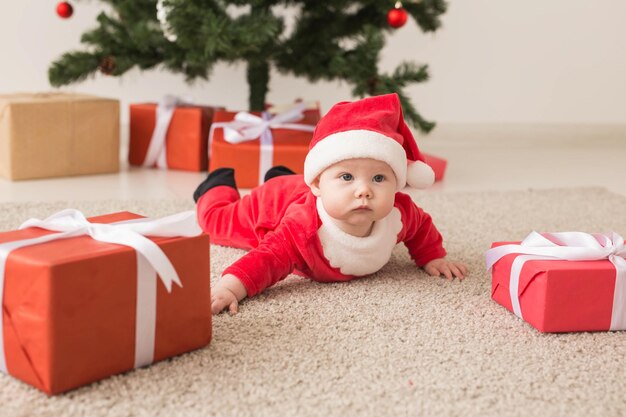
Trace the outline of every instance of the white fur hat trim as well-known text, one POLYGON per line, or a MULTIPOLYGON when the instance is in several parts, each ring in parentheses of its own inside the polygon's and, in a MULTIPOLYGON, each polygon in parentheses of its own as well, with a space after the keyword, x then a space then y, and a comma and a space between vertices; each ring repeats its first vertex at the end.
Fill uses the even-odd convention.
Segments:
POLYGON ((377 132, 367 130, 350 130, 332 134, 320 140, 308 153, 304 165, 304 182, 309 185, 328 167, 343 160, 355 158, 370 158, 387 163, 395 173, 399 190, 405 187, 407 175, 407 163, 406 152, 399 142, 377 132))

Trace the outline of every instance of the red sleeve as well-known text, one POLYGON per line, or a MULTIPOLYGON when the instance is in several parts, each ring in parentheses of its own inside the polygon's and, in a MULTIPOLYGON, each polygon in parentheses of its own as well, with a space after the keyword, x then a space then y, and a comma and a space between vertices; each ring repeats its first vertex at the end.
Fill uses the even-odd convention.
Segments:
POLYGON ((443 246, 443 238, 433 223, 431 216, 416 205, 407 194, 398 193, 396 196, 396 207, 401 211, 403 224, 403 233, 401 239, 408 249, 410 255, 417 265, 421 267, 432 260, 444 257, 446 252, 443 246))
POLYGON ((283 279, 295 269, 303 266, 304 262, 297 248, 292 231, 288 225, 283 223, 276 230, 265 235, 257 247, 253 249, 230 266, 224 270, 223 274, 232 274, 240 280, 246 289, 248 298, 254 296, 283 279))

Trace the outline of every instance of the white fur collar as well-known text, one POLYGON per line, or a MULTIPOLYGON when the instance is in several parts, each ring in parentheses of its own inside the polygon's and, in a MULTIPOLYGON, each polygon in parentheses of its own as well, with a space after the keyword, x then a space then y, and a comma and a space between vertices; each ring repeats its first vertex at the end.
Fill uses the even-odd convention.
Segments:
POLYGON ((330 216, 325 210, 319 197, 316 203, 318 213, 322 222, 321 226, 317 233, 323 248, 324 255, 331 265, 345 275, 362 276, 376 272, 389 261, 393 249, 397 242, 397 235, 402 229, 401 215, 398 209, 394 207, 388 216, 374 223, 371 233, 368 237, 357 237, 344 232, 335 224, 330 216))

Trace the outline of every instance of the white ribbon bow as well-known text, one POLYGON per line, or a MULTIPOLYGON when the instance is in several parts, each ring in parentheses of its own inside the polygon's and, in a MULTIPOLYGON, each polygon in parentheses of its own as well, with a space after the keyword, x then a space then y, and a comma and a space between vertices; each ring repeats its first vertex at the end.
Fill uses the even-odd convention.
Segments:
POLYGON ((515 244, 502 245, 489 249, 486 253, 487 268, 491 270, 492 266, 503 257, 509 254, 522 254, 516 257, 511 268, 509 289, 514 313, 519 317, 523 319, 519 299, 519 278, 524 263, 530 260, 563 260, 576 261, 609 260, 614 266, 616 270, 616 277, 610 330, 626 330, 626 249, 623 238, 613 231, 610 235, 575 232, 550 233, 540 234, 533 231, 519 245, 515 244))
POLYGON ((187 98, 184 100, 172 95, 166 95, 160 101, 156 109, 156 122, 146 155, 142 166, 151 167, 155 165, 159 168, 167 168, 167 159, 166 138, 170 123, 177 106, 193 101, 187 98))
MULTIPOLYGON (((247 112, 238 112, 235 116, 233 121, 212 123, 210 130, 209 137, 211 142, 213 137, 213 129, 222 127, 224 131, 224 140, 229 143, 234 144, 260 139, 259 183, 262 183, 265 174, 273 165, 273 138, 271 133, 271 129, 284 129, 313 132, 316 126, 294 123, 303 119, 305 104, 301 103, 283 113, 278 114, 272 117, 269 113, 263 112, 261 117, 252 114, 247 112)), ((209 151, 210 153, 211 143, 209 143, 209 151)))
MULTIPOLYGON (((154 353, 156 314, 157 273, 169 293, 174 282, 182 287, 180 279, 173 266, 161 248, 145 236, 173 237, 178 236, 192 237, 202 233, 193 210, 180 213, 158 219, 142 218, 107 224, 90 223, 80 211, 73 209, 65 209, 43 220, 37 219, 30 219, 23 223, 20 228, 36 227, 61 232, 34 238, 8 242, 0 244, 0 303, 3 303, 3 296, 6 260, 12 251, 20 248, 78 236, 86 235, 98 241, 122 245, 131 247, 137 251, 137 277, 138 285, 137 294, 135 352, 135 368, 152 363, 154 353)), ((3 335, 3 321, 0 315, 0 371, 7 372, 3 335)))
POLYGON ((224 137, 227 142, 235 144, 256 139, 266 132, 273 128, 278 129, 285 129, 305 131, 313 131, 315 126, 293 123, 303 119, 304 104, 298 104, 286 112, 278 114, 272 117, 267 112, 263 112, 261 117, 252 114, 247 112, 238 112, 235 116, 233 121, 220 123, 218 124, 224 128, 224 137))

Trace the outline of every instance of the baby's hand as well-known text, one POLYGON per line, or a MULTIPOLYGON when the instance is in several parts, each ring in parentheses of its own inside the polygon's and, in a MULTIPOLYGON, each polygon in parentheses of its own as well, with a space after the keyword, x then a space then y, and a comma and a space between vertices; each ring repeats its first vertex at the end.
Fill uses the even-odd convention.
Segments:
POLYGON ((431 261, 426 264, 423 268, 429 275, 434 276, 439 276, 443 274, 447 279, 451 280, 454 276, 460 279, 464 279, 467 272, 467 267, 463 263, 455 262, 451 262, 443 258, 439 258, 431 261))
POLYGON ((221 277, 216 284, 211 290, 211 309, 213 315, 218 314, 227 307, 231 315, 237 314, 238 310, 238 302, 245 298, 247 294, 246 289, 238 278, 233 275, 228 274, 221 277))
POLYGON ((235 295, 228 289, 220 286, 216 286, 212 291, 211 296, 211 309, 213 315, 218 314, 227 307, 228 307, 230 314, 233 315, 238 312, 238 301, 235 295))

